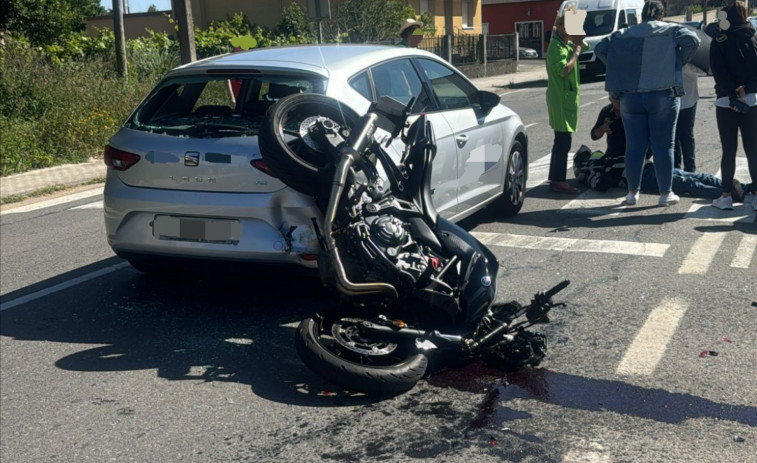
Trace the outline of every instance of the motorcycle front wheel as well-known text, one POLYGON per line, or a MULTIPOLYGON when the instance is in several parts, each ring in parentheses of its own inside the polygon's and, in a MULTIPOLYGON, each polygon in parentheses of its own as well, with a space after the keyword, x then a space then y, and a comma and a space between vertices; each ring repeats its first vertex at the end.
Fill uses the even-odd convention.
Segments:
POLYGON ((334 98, 318 94, 303 93, 288 96, 281 99, 270 108, 261 127, 258 139, 261 154, 272 173, 289 186, 301 192, 323 200, 327 199, 333 179, 338 152, 335 146, 314 135, 318 124, 324 125, 344 139, 348 137, 350 131, 359 120, 358 114, 334 98))
POLYGON ((302 321, 298 328, 295 341, 298 354, 307 367, 323 378, 347 389, 372 395, 383 395, 396 394, 411 389, 424 375, 428 366, 427 356, 418 352, 414 345, 400 345, 385 340, 364 338, 358 333, 357 324, 365 319, 355 317, 339 316, 328 318, 309 318, 302 321))

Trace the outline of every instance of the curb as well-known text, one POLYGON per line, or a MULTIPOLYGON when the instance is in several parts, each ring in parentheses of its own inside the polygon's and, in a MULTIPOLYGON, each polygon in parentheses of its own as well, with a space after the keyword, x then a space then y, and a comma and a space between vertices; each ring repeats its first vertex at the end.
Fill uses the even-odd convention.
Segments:
POLYGON ((74 186, 94 180, 105 177, 107 169, 102 159, 92 158, 89 161, 77 164, 68 164, 35 170, 0 178, 0 200, 16 196, 27 196, 57 185, 74 186))

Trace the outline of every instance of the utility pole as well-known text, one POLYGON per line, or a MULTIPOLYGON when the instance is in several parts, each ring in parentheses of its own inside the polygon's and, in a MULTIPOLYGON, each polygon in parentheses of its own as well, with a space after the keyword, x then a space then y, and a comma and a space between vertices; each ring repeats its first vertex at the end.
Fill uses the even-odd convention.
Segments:
POLYGON ((114 31, 116 51, 116 62, 118 75, 125 78, 127 75, 127 64, 125 44, 125 36, 123 18, 122 0, 112 0, 113 9, 114 31))
POLYGON ((178 24, 178 39, 180 50, 180 58, 182 64, 186 64, 196 60, 194 28, 190 0, 172 0, 172 5, 173 15, 178 24))

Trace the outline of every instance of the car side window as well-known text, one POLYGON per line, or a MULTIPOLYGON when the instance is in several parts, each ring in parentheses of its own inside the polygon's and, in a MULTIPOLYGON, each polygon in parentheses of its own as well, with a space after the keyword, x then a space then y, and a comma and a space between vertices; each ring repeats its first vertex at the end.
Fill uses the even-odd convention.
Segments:
POLYGON ((377 99, 387 95, 403 104, 407 104, 412 97, 416 98, 410 113, 416 113, 431 109, 428 96, 415 69, 409 60, 403 59, 393 61, 375 66, 370 69, 377 99))
POLYGON ((418 59, 417 61, 423 71, 430 82, 439 102, 440 109, 444 110, 457 109, 474 106, 477 101, 477 89, 456 72, 440 63, 427 59, 418 59))
POLYGON ((368 100, 372 100, 372 94, 370 84, 370 79, 368 73, 368 71, 364 71, 351 78, 349 81, 349 85, 356 91, 368 100))

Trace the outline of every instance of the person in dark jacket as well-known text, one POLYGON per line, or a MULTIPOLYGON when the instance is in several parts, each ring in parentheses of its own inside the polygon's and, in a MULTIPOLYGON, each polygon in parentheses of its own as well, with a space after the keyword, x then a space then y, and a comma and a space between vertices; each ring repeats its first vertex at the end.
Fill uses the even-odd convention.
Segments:
MULTIPOLYGON (((737 0, 717 13, 720 32, 714 38, 710 47, 710 66, 715 80, 716 102, 716 119, 722 147, 721 167, 723 184, 723 195, 712 202, 714 207, 728 210, 733 208, 733 178, 735 174, 738 134, 740 130, 752 183, 757 182, 757 39, 754 28, 748 23, 745 4, 737 0)), ((757 210, 757 194, 752 199, 754 209, 757 210)))

